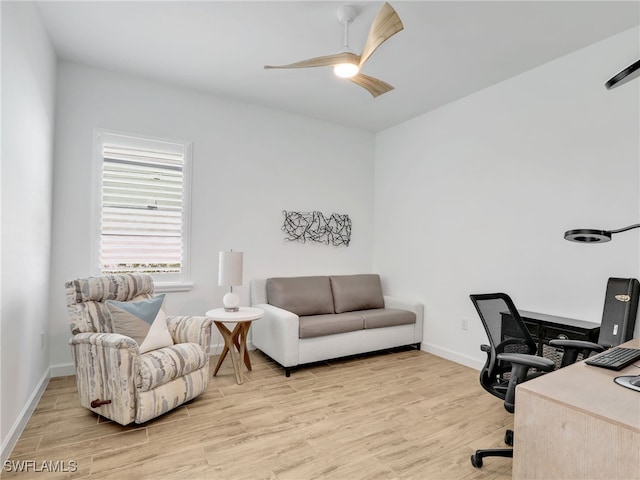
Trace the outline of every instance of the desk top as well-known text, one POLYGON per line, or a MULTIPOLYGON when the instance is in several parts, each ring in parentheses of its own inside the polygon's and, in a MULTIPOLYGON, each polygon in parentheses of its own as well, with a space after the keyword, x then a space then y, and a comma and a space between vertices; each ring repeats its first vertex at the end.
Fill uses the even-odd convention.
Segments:
POLYGON ((523 319, 529 319, 536 320, 548 323, 558 324, 564 326, 570 326, 577 327, 588 330, 592 329, 599 328, 600 324, 592 322, 564 317, 522 310, 518 310, 518 311, 523 319))
MULTIPOLYGON (((582 361, 529 381, 518 386, 517 391, 526 391, 533 395, 546 398, 547 400, 568 406, 604 420, 618 424, 640 434, 640 392, 629 389, 614 383, 614 378, 623 375, 640 375, 640 368, 631 365, 619 371, 615 371, 587 365, 582 361)), ((620 345, 632 348, 640 348, 640 337, 620 345)))

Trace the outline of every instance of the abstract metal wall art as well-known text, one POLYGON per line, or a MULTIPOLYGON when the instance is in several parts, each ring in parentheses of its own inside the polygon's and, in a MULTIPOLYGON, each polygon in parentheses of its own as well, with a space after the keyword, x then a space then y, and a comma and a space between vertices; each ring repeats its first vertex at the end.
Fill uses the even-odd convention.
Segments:
POLYGON ((352 226, 350 218, 347 214, 339 214, 333 213, 327 218, 320 211, 306 212, 296 212, 283 210, 284 222, 282 229, 286 235, 285 239, 289 241, 298 241, 304 243, 308 240, 336 246, 348 246, 350 242, 351 230, 352 226))

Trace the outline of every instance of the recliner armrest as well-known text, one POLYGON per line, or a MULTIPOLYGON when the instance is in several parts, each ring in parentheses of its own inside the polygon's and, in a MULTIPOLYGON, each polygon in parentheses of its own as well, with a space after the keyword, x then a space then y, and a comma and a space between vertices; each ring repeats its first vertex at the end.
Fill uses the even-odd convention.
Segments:
POLYGON ((136 390, 135 381, 139 374, 140 356, 138 345, 132 338, 120 334, 110 333, 80 333, 71 337, 69 342, 75 367, 76 380, 80 404, 84 407, 124 425, 131 423, 135 419, 136 407, 136 390))
POLYGON ((169 316, 167 319, 167 325, 174 343, 195 343, 200 344, 208 353, 211 336, 211 328, 213 321, 210 317, 202 316, 169 316))
POLYGON ((120 349, 128 349, 137 355, 139 354, 138 345, 134 339, 124 335, 113 333, 80 333, 72 336, 69 340, 69 345, 92 345, 109 348, 120 349))

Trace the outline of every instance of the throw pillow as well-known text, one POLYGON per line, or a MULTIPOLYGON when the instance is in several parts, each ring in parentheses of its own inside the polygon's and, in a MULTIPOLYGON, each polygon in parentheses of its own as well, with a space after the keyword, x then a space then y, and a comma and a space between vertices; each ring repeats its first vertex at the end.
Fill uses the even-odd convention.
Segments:
POLYGON ((131 337, 138 343, 140 354, 160 348, 173 345, 173 341, 167 326, 166 315, 163 308, 165 293, 149 299, 125 302, 110 300, 105 302, 111 315, 114 332, 131 337))

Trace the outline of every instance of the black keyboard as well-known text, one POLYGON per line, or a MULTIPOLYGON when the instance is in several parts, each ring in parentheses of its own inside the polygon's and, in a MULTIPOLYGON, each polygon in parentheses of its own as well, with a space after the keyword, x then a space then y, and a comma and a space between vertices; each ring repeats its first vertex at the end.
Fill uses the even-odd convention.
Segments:
POLYGON ((640 349, 620 347, 615 347, 589 358, 585 362, 586 364, 613 370, 620 370, 640 359, 640 349))

